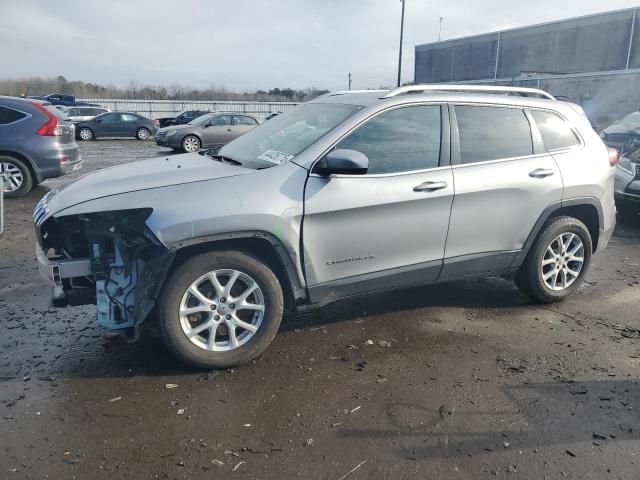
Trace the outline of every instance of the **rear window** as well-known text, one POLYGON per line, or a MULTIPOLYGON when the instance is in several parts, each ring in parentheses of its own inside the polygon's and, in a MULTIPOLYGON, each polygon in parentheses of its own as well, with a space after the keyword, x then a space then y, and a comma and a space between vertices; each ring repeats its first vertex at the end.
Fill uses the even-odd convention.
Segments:
POLYGON ((26 117, 26 114, 6 107, 0 106, 0 125, 4 125, 12 123, 22 119, 26 117))
POLYGON ((553 113, 545 111, 535 110, 530 111, 541 134, 543 142, 547 150, 553 150, 571 147, 579 144, 579 140, 573 132, 565 120, 553 113))
POLYGON ((457 119, 459 133, 460 155, 460 163, 463 164, 525 156, 533 154, 533 146, 530 125, 523 110, 516 108, 476 106, 455 106, 455 112, 457 119))

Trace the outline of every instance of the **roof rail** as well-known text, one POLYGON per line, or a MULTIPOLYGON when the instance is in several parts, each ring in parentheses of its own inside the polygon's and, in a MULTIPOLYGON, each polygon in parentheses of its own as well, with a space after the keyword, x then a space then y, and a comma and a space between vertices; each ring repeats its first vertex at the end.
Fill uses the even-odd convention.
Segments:
POLYGON ((389 98, 408 93, 431 92, 466 92, 483 93, 539 97, 555 101, 555 97, 543 90, 523 87, 499 86, 472 85, 448 84, 419 84, 400 87, 393 90, 381 98, 389 98))
POLYGON ((370 90, 350 90, 342 91, 330 92, 326 95, 329 96, 333 96, 349 94, 371 93, 380 93, 387 92, 390 90, 384 89, 372 89, 370 90))

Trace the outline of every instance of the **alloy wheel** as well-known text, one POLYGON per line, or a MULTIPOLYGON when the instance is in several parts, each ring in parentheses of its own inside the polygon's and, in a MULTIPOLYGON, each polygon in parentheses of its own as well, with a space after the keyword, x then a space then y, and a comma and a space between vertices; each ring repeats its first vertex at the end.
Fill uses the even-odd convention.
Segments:
POLYGON ((91 140, 93 136, 92 132, 88 129, 86 128, 82 128, 79 133, 80 138, 83 140, 91 140))
POLYGON ((220 269, 208 273, 195 280, 187 289, 181 299, 179 310, 180 325, 183 332, 194 345, 209 351, 229 351, 239 348, 253 338, 260 327, 265 313, 265 302, 263 293, 257 282, 247 274, 237 270, 227 269, 220 269))
POLYGON ((579 276, 584 264, 584 246, 582 241, 578 235, 567 232, 559 235, 550 242, 545 251, 540 266, 542 277, 548 288, 555 291, 564 290, 573 284, 579 276))
POLYGON ((149 130, 146 129, 146 128, 142 128, 138 130, 138 139, 143 140, 145 140, 149 138, 150 134, 149 130))
POLYGON ((12 192, 17 190, 23 185, 24 177, 22 171, 14 164, 6 162, 2 162, 0 165, 0 175, 4 174, 5 180, 6 178, 4 188, 6 192, 12 192))
POLYGON ((190 136, 185 139, 183 143, 184 149, 188 152, 196 152, 200 147, 200 143, 199 141, 196 137, 190 136))

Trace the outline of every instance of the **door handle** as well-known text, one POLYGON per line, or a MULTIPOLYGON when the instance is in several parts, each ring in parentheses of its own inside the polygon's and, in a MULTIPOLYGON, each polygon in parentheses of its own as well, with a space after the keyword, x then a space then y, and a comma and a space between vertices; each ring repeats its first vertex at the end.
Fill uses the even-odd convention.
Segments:
POLYGON ((228 128, 227 131, 230 132, 233 130, 230 128, 228 128))
POLYGON ((539 168, 534 170, 529 173, 529 176, 533 178, 543 178, 554 175, 555 173, 553 169, 547 168, 539 168))
POLYGON ((442 189, 448 186, 447 182, 442 181, 436 182, 431 181, 427 181, 414 187, 412 191, 419 192, 430 192, 442 189))

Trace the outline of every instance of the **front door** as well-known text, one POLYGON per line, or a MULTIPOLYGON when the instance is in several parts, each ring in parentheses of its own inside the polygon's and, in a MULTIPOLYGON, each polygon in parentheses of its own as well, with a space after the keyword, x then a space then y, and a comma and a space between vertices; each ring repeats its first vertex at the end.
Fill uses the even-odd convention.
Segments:
POLYGON ((428 282, 436 278, 441 268, 454 189, 451 169, 449 165, 449 127, 447 109, 434 104, 406 106, 387 110, 374 116, 340 141, 334 147, 357 150, 369 158, 369 169, 366 175, 332 175, 327 178, 311 172, 305 191, 305 212, 303 231, 305 276, 313 302, 358 293, 428 282))
POLYGON ((112 113, 103 114, 98 117, 96 117, 95 121, 97 125, 97 135, 102 136, 115 136, 119 135, 120 122, 121 122, 119 113, 112 112, 112 113))
POLYGON ((533 134, 529 119, 523 108, 468 105, 455 105, 452 121, 452 168, 456 191, 453 203, 443 269, 441 278, 451 278, 472 274, 498 272, 509 268, 524 245, 534 226, 546 208, 562 198, 563 182, 555 161, 543 148, 533 134))
POLYGON ((203 143, 202 147, 210 147, 219 144, 225 144, 234 138, 233 136, 232 123, 232 115, 217 115, 205 124, 202 133, 203 143))

